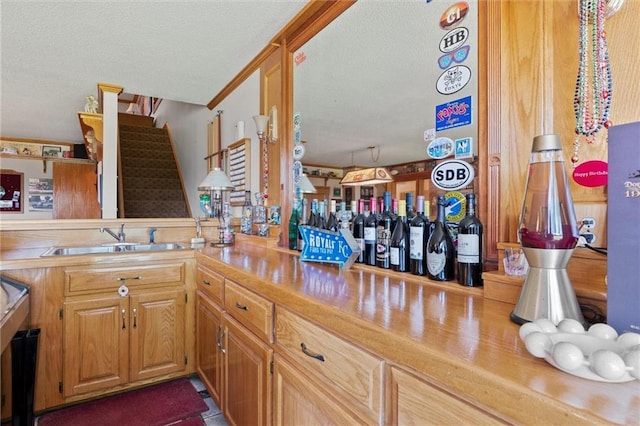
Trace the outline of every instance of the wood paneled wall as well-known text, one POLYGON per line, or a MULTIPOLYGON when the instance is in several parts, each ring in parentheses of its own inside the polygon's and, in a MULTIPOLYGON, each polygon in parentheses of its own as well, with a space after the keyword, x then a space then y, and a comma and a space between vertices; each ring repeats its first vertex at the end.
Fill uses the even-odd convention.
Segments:
MULTIPOLYGON (((562 139, 568 176, 573 172, 570 160, 573 150, 575 121, 573 109, 573 99, 578 63, 578 4, 576 0, 556 0, 552 1, 501 1, 499 7, 488 1, 488 21, 491 26, 488 35, 488 55, 494 57, 488 64, 488 92, 495 92, 492 84, 499 84, 500 90, 495 103, 489 106, 489 138, 493 134, 498 135, 499 143, 493 140, 488 142, 490 169, 499 163, 499 201, 494 207, 492 221, 497 224, 499 241, 517 242, 517 222, 521 207, 532 140, 537 135, 544 133, 557 133, 562 139), (492 132, 491 125, 500 125, 499 132, 492 132)), ((614 84, 614 94, 610 118, 615 125, 640 120, 640 87, 638 83, 640 28, 636 20, 640 13, 640 0, 627 0, 619 12, 605 23, 614 84)), ((585 216, 595 217, 598 223, 595 230, 598 240, 597 246, 606 246, 606 187, 588 188, 575 185, 572 180, 571 188, 578 220, 585 216)), ((604 132, 600 132, 598 141, 591 145, 583 143, 580 152, 580 161, 595 160, 607 161, 607 144, 604 132)))

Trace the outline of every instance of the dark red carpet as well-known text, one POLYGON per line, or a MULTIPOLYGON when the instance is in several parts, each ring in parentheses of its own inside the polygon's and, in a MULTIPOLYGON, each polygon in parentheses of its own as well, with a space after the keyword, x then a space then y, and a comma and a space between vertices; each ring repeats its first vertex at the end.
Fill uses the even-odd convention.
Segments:
POLYGON ((197 393, 188 379, 180 379, 169 382, 130 392, 85 403, 46 414, 40 417, 38 421, 38 426, 164 426, 170 424, 185 425, 192 425, 203 424, 199 418, 189 419, 208 409, 201 396, 197 393))

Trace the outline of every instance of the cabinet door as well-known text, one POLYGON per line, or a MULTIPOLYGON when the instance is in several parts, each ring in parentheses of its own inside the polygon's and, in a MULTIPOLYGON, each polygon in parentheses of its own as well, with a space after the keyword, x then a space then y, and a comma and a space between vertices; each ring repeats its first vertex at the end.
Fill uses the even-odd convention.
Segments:
POLYGON ((223 328, 222 323, 222 316, 221 309, 203 295, 198 294, 197 303, 197 371, 202 381, 208 389, 209 393, 218 407, 222 406, 221 401, 222 379, 222 353, 220 349, 223 328))
POLYGON ((265 425, 271 423, 271 382, 270 363, 272 359, 272 349, 225 313, 224 317, 226 333, 223 342, 225 361, 223 411, 230 425, 265 425))
POLYGON ((502 421, 486 412, 451 394, 398 368, 394 367, 389 369, 390 373, 390 408, 387 420, 388 424, 411 425, 440 424, 457 424, 490 425, 503 423, 502 421))
POLYGON ((98 201, 96 165, 92 164, 64 162, 53 162, 53 209, 52 213, 53 219, 97 219, 101 217, 101 208, 98 201))
POLYGON ((67 397, 112 387, 128 382, 129 323, 128 299, 117 296, 96 299, 64 302, 64 337, 63 342, 64 364, 64 396, 67 397))
POLYGON ((146 379, 166 374, 182 371, 186 368, 185 337, 185 290, 175 290, 160 292, 147 292, 130 295, 131 315, 130 319, 131 327, 130 377, 131 381, 146 379))
POLYGON ((331 397, 329 392, 322 390, 313 379, 305 375, 291 364, 276 354, 275 358, 274 381, 274 422, 275 426, 312 424, 323 425, 348 425, 363 424, 367 422, 344 408, 331 397))

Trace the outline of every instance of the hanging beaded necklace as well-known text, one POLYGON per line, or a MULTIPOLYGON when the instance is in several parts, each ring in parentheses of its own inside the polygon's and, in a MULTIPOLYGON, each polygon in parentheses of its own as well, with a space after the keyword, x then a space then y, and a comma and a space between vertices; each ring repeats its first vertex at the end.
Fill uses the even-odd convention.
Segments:
POLYGON ((612 79, 604 26, 606 0, 579 0, 579 65, 574 97, 574 111, 576 119, 575 137, 571 161, 574 167, 579 163, 579 151, 582 137, 589 143, 593 143, 596 133, 603 128, 607 128, 612 124, 609 120, 609 114, 612 96, 612 79))

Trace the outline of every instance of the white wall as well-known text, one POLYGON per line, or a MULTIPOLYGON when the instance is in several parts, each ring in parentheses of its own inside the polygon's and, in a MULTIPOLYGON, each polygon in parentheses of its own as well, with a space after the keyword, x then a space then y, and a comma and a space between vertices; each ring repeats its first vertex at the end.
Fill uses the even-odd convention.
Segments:
MULTIPOLYGON (((191 210, 192 216, 203 216, 199 206, 199 198, 200 192, 196 189, 205 177, 207 172, 207 163, 204 159, 207 154, 207 123, 213 120, 218 110, 223 110, 221 118, 221 144, 223 149, 236 141, 236 131, 235 126, 238 121, 245 121, 245 136, 252 139, 251 149, 252 157, 251 187, 252 193, 258 192, 260 187, 260 168, 259 143, 252 117, 259 113, 260 85, 259 71, 257 71, 240 86, 219 105, 211 111, 205 106, 184 103, 175 101, 163 100, 156 114, 156 127, 162 127, 167 123, 169 127, 182 173, 185 187, 191 210)), ((239 217, 240 212, 238 207, 232 214, 239 217)))

